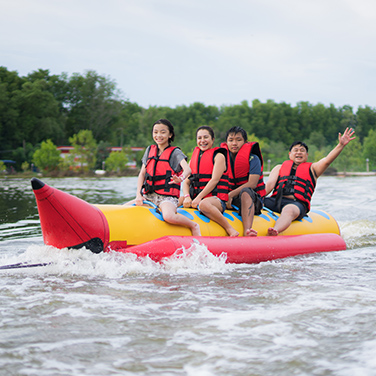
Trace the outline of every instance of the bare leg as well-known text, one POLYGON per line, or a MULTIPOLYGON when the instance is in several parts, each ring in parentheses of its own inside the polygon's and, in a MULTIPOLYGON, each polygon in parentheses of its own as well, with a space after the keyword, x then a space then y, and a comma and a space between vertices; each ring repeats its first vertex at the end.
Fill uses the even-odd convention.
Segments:
POLYGON ((253 222, 254 218, 254 214, 255 210, 254 203, 251 197, 247 192, 243 192, 241 195, 241 212, 243 224, 243 230, 244 228, 243 236, 257 236, 257 231, 255 231, 252 227, 253 222))
POLYGON ((191 231, 193 236, 201 236, 199 223, 197 224, 181 214, 177 213, 175 205, 171 202, 165 201, 160 204, 160 208, 162 213, 163 219, 167 222, 171 224, 183 226, 188 227, 191 231))
POLYGON ((219 200, 215 197, 207 197, 201 201, 199 205, 202 212, 209 218, 216 222, 224 228, 229 236, 233 237, 237 237, 240 233, 234 229, 229 223, 223 215, 221 210, 222 210, 221 204, 219 200))
POLYGON ((276 236, 280 233, 288 228, 292 222, 294 220, 299 216, 300 212, 299 208, 295 205, 291 204, 288 204, 283 208, 280 216, 276 222, 274 226, 268 229, 268 236, 276 236))

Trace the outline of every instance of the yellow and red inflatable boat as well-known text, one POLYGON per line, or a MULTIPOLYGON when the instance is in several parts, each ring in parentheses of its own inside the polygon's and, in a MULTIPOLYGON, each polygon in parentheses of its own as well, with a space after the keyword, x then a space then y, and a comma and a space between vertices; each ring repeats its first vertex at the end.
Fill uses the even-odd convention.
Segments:
MULTIPOLYGON (((224 229, 219 225, 203 215, 196 209, 178 208, 179 212, 199 224, 202 236, 193 238, 189 229, 166 223, 157 208, 148 206, 104 205, 94 205, 69 194, 49 186, 34 177, 31 182, 37 203, 44 243, 59 248, 80 248, 85 247, 95 253, 113 251, 133 253, 141 257, 147 256, 156 261, 160 261, 163 257, 170 257, 184 247, 187 250, 195 241, 206 246, 213 255, 225 255, 228 263, 252 263, 309 253, 344 250, 347 246, 340 235, 340 229, 334 218, 326 212, 311 210, 308 216, 299 221, 294 221, 286 231, 277 237, 266 236, 268 228, 273 226, 279 215, 268 210, 263 210, 261 215, 255 216, 253 228, 258 231, 258 237, 228 237, 224 229)), ((242 220, 236 211, 226 210, 224 214, 235 229, 242 233, 242 220)))

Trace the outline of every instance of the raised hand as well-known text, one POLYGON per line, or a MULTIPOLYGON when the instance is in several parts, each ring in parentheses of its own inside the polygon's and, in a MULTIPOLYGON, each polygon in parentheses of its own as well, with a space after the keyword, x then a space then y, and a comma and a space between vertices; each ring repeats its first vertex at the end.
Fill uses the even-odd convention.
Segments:
POLYGON ((353 136, 355 134, 355 130, 352 128, 346 128, 343 135, 340 132, 339 135, 339 144, 343 145, 344 146, 348 144, 351 141, 357 137, 353 136))

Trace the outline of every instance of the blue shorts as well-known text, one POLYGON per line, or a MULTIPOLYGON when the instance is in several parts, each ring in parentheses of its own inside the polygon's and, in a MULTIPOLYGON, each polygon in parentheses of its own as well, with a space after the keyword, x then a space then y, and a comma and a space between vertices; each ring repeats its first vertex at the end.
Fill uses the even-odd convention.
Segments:
MULTIPOLYGON (((222 212, 221 210, 222 214, 225 210, 226 208, 226 202, 222 200, 216 196, 212 196, 216 198, 220 201, 222 208, 222 212)), ((202 213, 199 207, 199 204, 197 209, 201 212, 199 213, 205 214, 203 213, 202 213)))
POLYGON ((306 206, 301 202, 293 199, 287 198, 282 197, 281 205, 281 209, 279 210, 277 206, 277 203, 275 198, 267 197, 264 201, 264 206, 273 211, 276 212, 280 213, 282 211, 283 207, 289 204, 292 204, 298 207, 300 211, 300 212, 299 216, 294 220, 299 220, 306 216, 307 210, 306 206))
POLYGON ((226 207, 226 202, 218 198, 218 199, 220 202, 222 206, 222 213, 225 211, 226 207))

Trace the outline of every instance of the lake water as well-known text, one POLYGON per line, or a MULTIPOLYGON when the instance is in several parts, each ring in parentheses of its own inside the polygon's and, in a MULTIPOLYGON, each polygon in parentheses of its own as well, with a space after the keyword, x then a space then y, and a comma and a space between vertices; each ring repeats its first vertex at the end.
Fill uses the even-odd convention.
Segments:
MULTIPOLYGON (((95 376, 122 375, 204 376, 221 375, 235 376, 256 375, 264 376, 319 375, 364 376, 376 375, 376 206, 375 189, 376 177, 321 177, 312 203, 314 208, 327 211, 336 218, 348 247, 346 251, 314 254, 249 265, 228 264, 210 255, 204 247, 198 248, 189 258, 170 261, 160 264, 122 254, 93 254, 85 250, 57 250, 43 244, 34 196, 28 179, 0 179, 0 266, 22 262, 33 263, 53 262, 49 266, 0 271, 0 375, 30 376, 85 375, 95 376)), ((94 203, 121 203, 135 197, 136 178, 109 178, 87 179, 75 178, 53 179, 45 178, 45 183, 94 203)))

